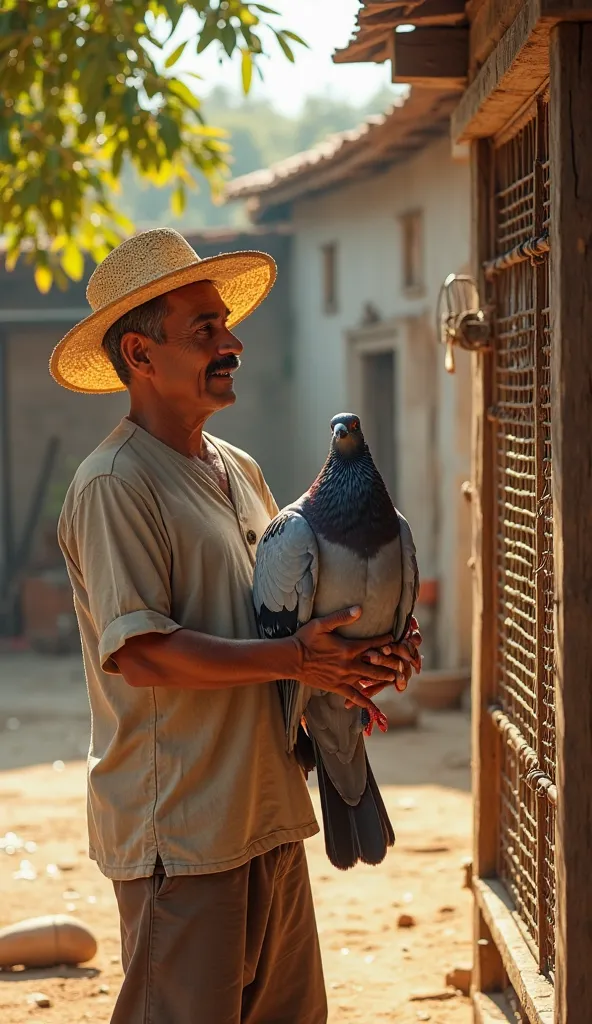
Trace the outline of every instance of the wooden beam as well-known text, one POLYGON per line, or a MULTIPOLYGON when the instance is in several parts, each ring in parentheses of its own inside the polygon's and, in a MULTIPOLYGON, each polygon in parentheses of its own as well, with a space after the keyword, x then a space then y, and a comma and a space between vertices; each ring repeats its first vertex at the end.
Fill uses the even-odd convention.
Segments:
POLYGON ((418 26, 439 25, 453 25, 466 23, 465 0, 426 0, 414 10, 409 10, 409 6, 386 9, 366 8, 361 9, 359 16, 360 26, 382 26, 386 28, 393 27, 402 24, 414 24, 418 26))
POLYGON ((333 54, 332 59, 335 64, 360 63, 382 63, 391 58, 388 37, 384 38, 382 34, 378 34, 367 42, 364 36, 351 42, 346 48, 336 50, 333 54))
POLYGON ((518 112, 533 94, 543 86, 549 74, 549 36, 553 26, 565 20, 592 21, 592 0, 514 0, 493 0, 479 9, 471 29, 471 69, 475 60, 489 53, 462 98, 451 120, 451 132, 454 143, 496 135, 518 112), (493 49, 493 42, 514 11, 516 16, 493 49), (486 38, 476 37, 478 20, 486 18, 479 31, 486 38))
POLYGON ((555 598, 556 719, 558 804, 555 858, 557 893, 556 969, 557 1021, 592 1021, 592 886, 590 880, 590 852, 592 845, 592 571, 592 403, 592 354, 589 325, 592 319, 592 178, 589 171, 592 148, 592 119, 589 112, 592 93, 592 24, 559 24, 551 33, 550 153, 551 169, 551 311, 552 333, 551 353, 555 598))
POLYGON ((592 0, 541 0, 542 16, 552 18, 561 21, 588 21, 592 20, 592 0))
MULTIPOLYGON (((496 694, 495 660, 494 537, 493 448, 492 425, 487 414, 492 401, 493 375, 491 356, 472 354, 472 361, 472 542, 473 594, 472 675, 472 780, 473 804, 473 874, 476 879, 495 875, 497 865, 500 762, 500 745, 488 708, 496 694)), ((486 297, 482 267, 492 250, 492 211, 491 207, 493 163, 490 142, 473 143, 471 155, 472 233, 471 242, 473 273, 480 286, 480 295, 486 297)), ((503 966, 489 930, 476 904, 473 935, 473 989, 477 991, 496 991, 503 987, 503 966)))
POLYGON ((412 85, 437 85, 443 88, 462 88, 468 79, 469 32, 468 27, 418 28, 408 33, 393 32, 392 45, 393 74, 391 79, 395 83, 408 83, 412 85))
POLYGON ((549 21, 541 21, 541 0, 527 0, 495 49, 490 55, 465 93, 451 119, 451 130, 453 141, 457 142, 496 135, 545 80, 549 72, 548 55, 549 21))
POLYGON ((525 0, 489 0, 479 5, 475 11, 470 13, 470 59, 471 77, 484 64, 518 14, 525 0))
MULTIPOLYGON (((496 880, 475 880, 473 889, 476 902, 493 937, 496 947, 500 952, 506 973, 531 1024, 554 1024, 554 987, 538 970, 537 962, 526 942, 518 924, 516 912, 502 883, 496 880)), ((568 1024, 569 1017, 559 1017, 560 1024, 568 1024)), ((582 1023, 590 1018, 581 1017, 582 1023)))

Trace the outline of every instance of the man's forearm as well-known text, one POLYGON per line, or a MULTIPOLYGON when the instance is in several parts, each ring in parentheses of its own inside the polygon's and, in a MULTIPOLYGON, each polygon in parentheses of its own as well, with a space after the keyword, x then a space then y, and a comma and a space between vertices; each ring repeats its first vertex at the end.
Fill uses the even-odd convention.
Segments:
POLYGON ((299 643, 292 638, 273 640, 238 640, 221 638, 183 629, 167 635, 153 633, 131 638, 113 657, 127 683, 135 687, 152 687, 165 686, 183 689, 217 689, 271 682, 281 678, 298 678, 301 671, 301 655, 299 643))

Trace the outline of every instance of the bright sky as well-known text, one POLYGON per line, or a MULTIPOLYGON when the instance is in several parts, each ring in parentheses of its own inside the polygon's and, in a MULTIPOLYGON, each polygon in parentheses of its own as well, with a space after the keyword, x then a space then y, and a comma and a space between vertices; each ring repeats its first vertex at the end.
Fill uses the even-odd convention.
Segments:
MULTIPOLYGON (((295 113, 309 94, 327 94, 361 104, 382 86, 390 84, 390 65, 359 64, 335 65, 330 58, 334 50, 345 45, 353 33, 355 17, 360 5, 358 0, 265 0, 266 5, 280 12, 281 17, 272 20, 280 26, 290 29, 306 40, 310 48, 306 50, 294 44, 297 59, 294 65, 288 62, 273 39, 266 48, 270 58, 261 63, 265 75, 263 83, 254 75, 251 95, 268 97, 285 113, 295 113)), ((190 59, 182 58, 174 70, 191 70, 203 76, 204 82, 193 82, 192 86, 198 94, 206 95, 211 87, 222 83, 240 90, 240 57, 231 63, 227 57, 220 65, 217 44, 212 44, 204 54, 190 59)), ((191 35, 193 15, 189 14, 182 19, 175 34, 175 44, 191 35)))

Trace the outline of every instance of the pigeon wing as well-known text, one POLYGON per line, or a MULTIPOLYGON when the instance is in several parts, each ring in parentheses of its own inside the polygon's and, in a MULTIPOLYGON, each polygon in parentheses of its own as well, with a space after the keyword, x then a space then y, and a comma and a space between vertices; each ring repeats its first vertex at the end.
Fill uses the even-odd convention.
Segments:
POLYGON ((396 642, 400 641, 407 632, 419 593, 419 574, 414 541, 410 527, 406 519, 397 511, 399 521, 402 562, 402 578, 401 597, 396 611, 393 629, 393 635, 396 642))
MULTIPOLYGON (((253 586, 253 598, 259 634, 262 638, 279 638, 292 635, 311 618, 317 584, 319 559, 316 537, 306 519, 295 508, 288 508, 279 513, 272 521, 261 539, 257 550, 253 586)), ((302 714, 307 697, 307 689, 295 680, 279 680, 278 684, 284 714, 289 750, 294 749, 302 714)))

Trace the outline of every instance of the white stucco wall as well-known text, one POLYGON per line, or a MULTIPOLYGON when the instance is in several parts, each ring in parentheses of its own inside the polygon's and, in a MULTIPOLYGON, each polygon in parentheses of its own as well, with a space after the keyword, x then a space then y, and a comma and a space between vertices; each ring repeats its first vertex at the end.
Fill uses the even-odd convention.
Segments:
POLYGON ((439 287, 448 273, 464 270, 468 266, 470 201, 468 163, 452 160, 448 138, 442 138, 407 162, 373 177, 293 204, 294 242, 292 277, 292 299, 296 334, 294 344, 294 386, 297 436, 294 490, 298 494, 310 484, 325 458, 330 438, 328 424, 332 415, 350 406, 352 399, 346 335, 360 326, 365 303, 371 302, 383 318, 425 316, 423 329, 410 331, 408 343, 415 348, 406 361, 405 384, 411 405, 416 405, 415 380, 421 397, 431 377, 433 392, 433 441, 427 443, 425 430, 405 432, 415 422, 411 406, 401 420, 403 439, 400 506, 415 531, 422 576, 439 579, 440 597, 432 645, 435 665, 452 668, 468 664, 470 651, 470 585, 466 563, 469 556, 469 514, 459 486, 469 474, 469 356, 459 353, 455 377, 445 374, 443 349, 435 341, 435 309, 439 287), (402 243, 399 216, 415 209, 423 209, 424 239, 424 291, 414 298, 405 295, 402 285, 402 243), (321 246, 330 243, 338 244, 338 312, 329 316, 323 312, 321 246), (424 368, 415 376, 413 363, 424 368), (432 443, 436 452, 425 451, 432 443))

